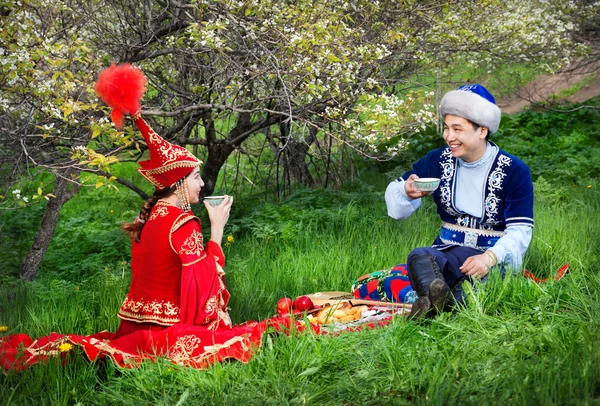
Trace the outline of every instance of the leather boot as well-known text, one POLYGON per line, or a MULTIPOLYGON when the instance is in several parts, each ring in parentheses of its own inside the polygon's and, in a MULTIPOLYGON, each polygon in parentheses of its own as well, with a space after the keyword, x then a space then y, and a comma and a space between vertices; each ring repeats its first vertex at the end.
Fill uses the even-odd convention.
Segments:
POLYGON ((452 294, 444 279, 436 259, 431 255, 427 254, 423 254, 412 257, 409 266, 409 278, 411 283, 417 294, 418 298, 412 307, 410 318, 416 318, 428 315, 434 309, 438 312, 444 311, 452 302, 452 294))
POLYGON ((444 279, 438 279, 433 280, 430 286, 429 297, 432 305, 436 310, 439 313, 446 311, 452 306, 454 302, 454 298, 452 292, 447 284, 444 279))

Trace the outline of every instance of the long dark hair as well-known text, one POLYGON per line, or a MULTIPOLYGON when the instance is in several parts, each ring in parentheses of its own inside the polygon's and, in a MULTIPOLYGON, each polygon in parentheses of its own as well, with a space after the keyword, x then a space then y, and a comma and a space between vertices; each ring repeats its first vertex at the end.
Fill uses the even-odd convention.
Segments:
POLYGON ((144 202, 140 210, 138 217, 139 220, 132 223, 123 223, 120 228, 127 233, 133 242, 139 242, 141 237, 141 233, 145 223, 148 219, 151 211, 159 199, 165 198, 175 193, 176 186, 173 186, 157 190, 156 190, 152 196, 144 202))

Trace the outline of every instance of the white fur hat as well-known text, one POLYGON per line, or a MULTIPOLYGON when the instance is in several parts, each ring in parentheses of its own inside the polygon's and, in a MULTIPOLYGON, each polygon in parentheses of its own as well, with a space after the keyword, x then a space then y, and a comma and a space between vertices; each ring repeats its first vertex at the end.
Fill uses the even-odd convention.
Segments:
POLYGON ((482 86, 478 84, 463 85, 456 90, 447 92, 442 99, 440 107, 441 114, 443 117, 449 114, 464 118, 478 125, 483 126, 488 128, 490 134, 495 133, 498 129, 501 118, 501 112, 499 108, 495 103, 494 97, 482 86))

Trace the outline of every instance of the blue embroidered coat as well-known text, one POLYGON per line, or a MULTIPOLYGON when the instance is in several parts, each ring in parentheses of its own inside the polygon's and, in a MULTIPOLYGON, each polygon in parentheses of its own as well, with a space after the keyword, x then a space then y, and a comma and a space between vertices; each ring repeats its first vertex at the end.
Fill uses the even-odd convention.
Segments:
POLYGON ((498 232, 502 232, 509 227, 519 225, 533 226, 533 186, 529 169, 522 161, 499 148, 488 174, 481 202, 483 206, 483 214, 481 218, 474 217, 457 209, 455 205, 456 177, 457 159, 453 157, 448 147, 442 147, 428 153, 425 157, 415 163, 412 170, 404 173, 402 179, 407 180, 410 175, 416 173, 420 178, 432 177, 441 179, 438 189, 431 194, 437 207, 437 211, 443 221, 449 224, 478 230, 469 242, 469 235, 459 235, 460 239, 452 240, 458 235, 444 227, 432 246, 441 250, 457 245, 469 246, 483 250, 494 245, 498 238, 498 232))

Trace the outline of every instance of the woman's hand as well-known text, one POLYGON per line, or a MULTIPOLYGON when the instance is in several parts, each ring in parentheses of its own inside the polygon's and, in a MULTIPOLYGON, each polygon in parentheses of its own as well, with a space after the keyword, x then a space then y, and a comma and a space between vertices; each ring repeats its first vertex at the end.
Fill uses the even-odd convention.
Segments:
POLYGON ((470 276, 476 279, 480 279, 484 277, 488 274, 489 270, 492 266, 496 265, 496 256, 492 251, 488 251, 481 254, 469 257, 463 264, 460 268, 459 268, 464 275, 470 276))
POLYGON ((422 192, 417 189, 414 184, 414 180, 420 178, 415 174, 413 174, 409 176, 409 178, 405 181, 404 185, 406 194, 409 198, 413 199, 417 199, 422 197, 428 194, 427 192, 422 192))
POLYGON ((229 217, 231 208, 233 201, 233 197, 231 196, 225 195, 223 200, 219 206, 211 206, 208 201, 204 200, 203 203, 207 210, 211 225, 211 237, 210 239, 220 245, 223 237, 224 229, 229 217))

